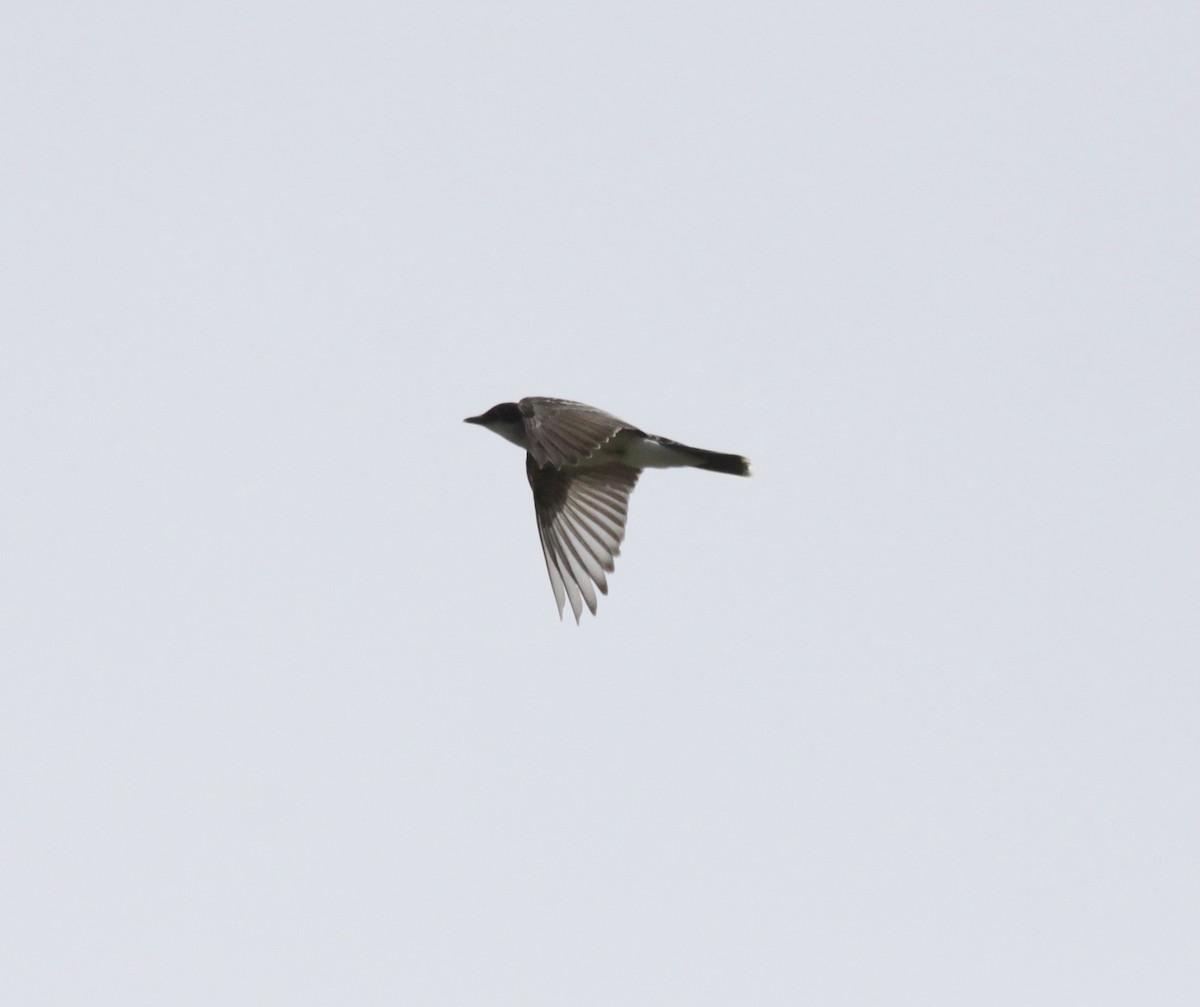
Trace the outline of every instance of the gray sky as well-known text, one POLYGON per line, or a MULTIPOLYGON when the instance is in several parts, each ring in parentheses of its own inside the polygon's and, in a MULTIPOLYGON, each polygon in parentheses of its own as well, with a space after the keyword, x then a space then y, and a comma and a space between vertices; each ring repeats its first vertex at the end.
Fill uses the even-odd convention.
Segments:
POLYGON ((1198 28, 1195 3, 548 4, 7 4, 0 16, 0 332, 0 619, 0 982, 12 1004, 1193 1004, 1200 1001, 1200 628, 1200 405, 1198 28), (647 473, 633 497, 626 546, 597 619, 557 621, 519 452, 461 418, 533 394, 579 398, 665 436, 754 459, 751 481, 691 471, 647 473))

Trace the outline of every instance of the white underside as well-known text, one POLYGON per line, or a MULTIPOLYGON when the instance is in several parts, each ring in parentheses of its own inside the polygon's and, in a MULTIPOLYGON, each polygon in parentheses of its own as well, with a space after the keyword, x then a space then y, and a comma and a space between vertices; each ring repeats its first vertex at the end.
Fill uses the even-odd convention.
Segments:
POLYGON ((665 468, 695 465, 696 458, 692 453, 682 451, 676 447, 666 445, 649 438, 633 438, 626 448, 624 459, 627 464, 639 468, 665 468))
POLYGON ((621 432, 592 455, 578 463, 580 467, 591 467, 618 461, 632 468, 664 468, 694 466, 696 462, 695 456, 672 446, 666 445, 652 438, 626 432, 621 432))

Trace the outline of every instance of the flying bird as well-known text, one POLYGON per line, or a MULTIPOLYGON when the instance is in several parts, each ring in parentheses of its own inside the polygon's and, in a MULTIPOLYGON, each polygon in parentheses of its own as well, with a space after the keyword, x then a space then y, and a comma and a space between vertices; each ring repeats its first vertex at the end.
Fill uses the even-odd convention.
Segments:
POLYGON ((741 476, 750 476, 750 462, 742 456, 695 448, 645 432, 608 413, 582 403, 547 397, 531 397, 495 406, 479 416, 469 417, 463 422, 481 425, 526 450, 526 473, 532 489, 539 537, 561 620, 566 599, 579 623, 584 602, 594 616, 598 608, 595 588, 607 595, 606 573, 611 573, 625 533, 628 499, 644 468, 691 467, 741 476))

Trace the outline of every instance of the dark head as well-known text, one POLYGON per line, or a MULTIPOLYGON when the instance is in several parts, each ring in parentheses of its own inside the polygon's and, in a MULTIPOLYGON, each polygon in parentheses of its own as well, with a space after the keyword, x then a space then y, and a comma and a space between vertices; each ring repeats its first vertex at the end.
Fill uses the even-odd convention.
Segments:
POLYGON ((520 425, 524 423, 518 404, 509 402, 498 404, 479 416, 465 418, 464 422, 477 424, 492 428, 500 426, 520 425))
POLYGON ((466 418, 465 422, 481 425, 522 448, 526 446, 526 435, 523 415, 517 403, 503 403, 493 407, 479 416, 466 418))

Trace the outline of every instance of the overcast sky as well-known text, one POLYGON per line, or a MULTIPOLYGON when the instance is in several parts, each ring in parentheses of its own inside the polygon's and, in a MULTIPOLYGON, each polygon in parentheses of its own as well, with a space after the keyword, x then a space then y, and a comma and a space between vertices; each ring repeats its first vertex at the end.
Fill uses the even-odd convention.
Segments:
POLYGON ((16 0, 0 11, 0 929, 0 986, 6 1003, 29 1005, 665 1004, 832 1005, 1194 1004, 1200 1002, 1200 130, 1200 14, 1194 2, 854 3, 35 3, 16 0), (627 541, 597 618, 558 621, 519 451, 461 418, 527 394, 578 398, 673 439, 754 459, 749 481, 697 471, 648 472, 632 496, 627 541))

